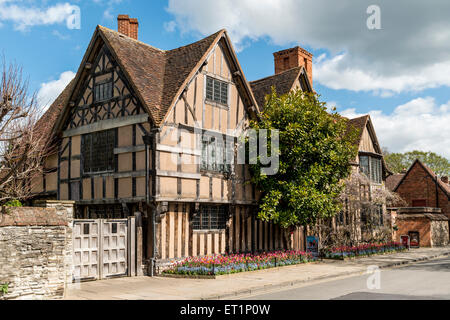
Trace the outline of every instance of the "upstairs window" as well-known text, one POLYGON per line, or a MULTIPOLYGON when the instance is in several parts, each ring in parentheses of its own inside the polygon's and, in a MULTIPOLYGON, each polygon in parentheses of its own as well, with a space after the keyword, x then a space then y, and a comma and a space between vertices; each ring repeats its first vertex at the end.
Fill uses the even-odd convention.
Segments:
POLYGON ((222 230, 226 229, 227 212, 229 207, 225 206, 201 205, 199 214, 193 219, 193 230, 222 230))
POLYGON ((228 83, 208 76, 206 78, 206 99, 210 101, 222 104, 228 106, 228 83))
POLYGON ((112 82, 111 80, 107 80, 94 85, 94 98, 95 102, 103 101, 112 98, 113 94, 113 87, 112 82))
POLYGON ((223 173, 229 173, 231 170, 231 166, 234 159, 234 147, 232 143, 227 144, 221 139, 217 139, 216 137, 204 135, 202 142, 202 153, 201 170, 208 171, 223 173))
POLYGON ((368 156, 360 156, 360 172, 366 175, 370 180, 372 182, 380 184, 382 183, 382 162, 381 158, 379 158, 368 156))
POLYGON ((113 130, 102 131, 83 135, 82 138, 83 173, 87 174, 91 174, 105 172, 115 172, 115 161, 114 150, 116 139, 116 132, 113 128, 113 130))

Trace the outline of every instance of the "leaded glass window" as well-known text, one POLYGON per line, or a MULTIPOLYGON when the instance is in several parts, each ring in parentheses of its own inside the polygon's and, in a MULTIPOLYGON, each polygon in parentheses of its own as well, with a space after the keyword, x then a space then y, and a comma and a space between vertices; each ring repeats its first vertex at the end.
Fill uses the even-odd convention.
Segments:
POLYGON ((372 182, 380 184, 382 183, 382 162, 381 158, 374 157, 368 156, 360 156, 360 172, 366 175, 372 182))
POLYGON ((115 163, 114 150, 116 138, 116 132, 113 128, 113 130, 102 131, 88 134, 82 136, 83 170, 85 174, 89 174, 103 172, 111 172, 115 171, 115 163))
POLYGON ((113 81, 109 80, 108 81, 96 84, 94 87, 94 98, 95 102, 106 100, 112 98, 113 94, 112 92, 113 87, 112 82, 113 81))
POLYGON ((221 230, 226 229, 226 224, 228 207, 226 206, 203 205, 200 207, 200 211, 193 221, 193 230, 221 230))
POLYGON ((228 83, 208 76, 206 79, 206 99, 215 102, 225 105, 228 105, 228 83))
POLYGON ((226 144, 222 139, 218 139, 215 137, 204 135, 202 142, 202 153, 201 170, 217 172, 226 173, 230 172, 232 163, 234 159, 234 151, 233 144, 231 143, 226 144))
POLYGON ((364 174, 368 177, 369 177, 369 157, 367 156, 360 156, 360 172, 364 174))

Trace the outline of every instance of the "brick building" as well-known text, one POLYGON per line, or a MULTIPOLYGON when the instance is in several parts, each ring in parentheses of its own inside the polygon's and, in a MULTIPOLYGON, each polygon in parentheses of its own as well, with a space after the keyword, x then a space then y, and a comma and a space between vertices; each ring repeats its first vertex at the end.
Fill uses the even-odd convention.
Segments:
POLYGON ((393 189, 393 191, 399 194, 405 201, 409 207, 427 207, 440 208, 442 213, 443 214, 450 218, 450 186, 448 177, 439 178, 431 169, 419 160, 416 160, 407 172, 403 176, 393 189))

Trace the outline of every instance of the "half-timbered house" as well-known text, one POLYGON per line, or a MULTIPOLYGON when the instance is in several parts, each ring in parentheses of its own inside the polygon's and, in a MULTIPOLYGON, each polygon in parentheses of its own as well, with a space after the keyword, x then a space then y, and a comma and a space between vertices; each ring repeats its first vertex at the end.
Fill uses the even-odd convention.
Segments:
POLYGON ((123 15, 118 18, 119 32, 102 27, 97 27, 74 79, 52 105, 41 120, 55 123, 48 134, 57 146, 58 151, 47 159, 45 165, 46 173, 36 184, 36 195, 52 199, 76 201, 76 219, 116 219, 131 216, 138 212, 142 215, 144 260, 160 264, 185 257, 232 252, 244 252, 278 249, 301 245, 287 240, 278 226, 257 220, 256 214, 258 193, 250 182, 247 166, 236 163, 236 140, 245 130, 250 120, 259 117, 258 104, 240 66, 226 31, 222 30, 195 43, 172 50, 161 50, 139 41, 137 20, 123 15))

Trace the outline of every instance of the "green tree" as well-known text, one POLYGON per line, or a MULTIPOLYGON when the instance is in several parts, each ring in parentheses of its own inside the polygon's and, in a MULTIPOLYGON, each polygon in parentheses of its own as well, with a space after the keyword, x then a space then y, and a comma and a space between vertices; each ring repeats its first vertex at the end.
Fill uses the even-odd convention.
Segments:
MULTIPOLYGON (((271 151, 279 153, 279 171, 274 175, 266 175, 261 172, 262 164, 251 165, 252 179, 262 193, 260 204, 259 218, 265 221, 272 221, 285 227, 314 224, 318 219, 332 217, 341 210, 341 204, 338 198, 343 188, 343 180, 349 176, 351 171, 350 161, 356 157, 357 147, 354 142, 357 135, 356 129, 349 129, 348 121, 333 110, 331 114, 327 112, 326 104, 319 101, 318 95, 306 94, 300 91, 294 91, 279 98, 274 91, 266 103, 260 121, 251 121, 251 127, 258 131, 262 129, 268 130, 279 129, 279 149, 271 151)), ((269 138, 269 151, 271 143, 269 138)))
POLYGON ((450 176, 450 161, 444 157, 432 152, 427 152, 415 150, 410 152, 402 153, 390 153, 386 148, 384 151, 385 159, 389 168, 395 173, 399 173, 408 168, 413 164, 416 159, 418 159, 424 163, 438 175, 441 176, 450 176))

